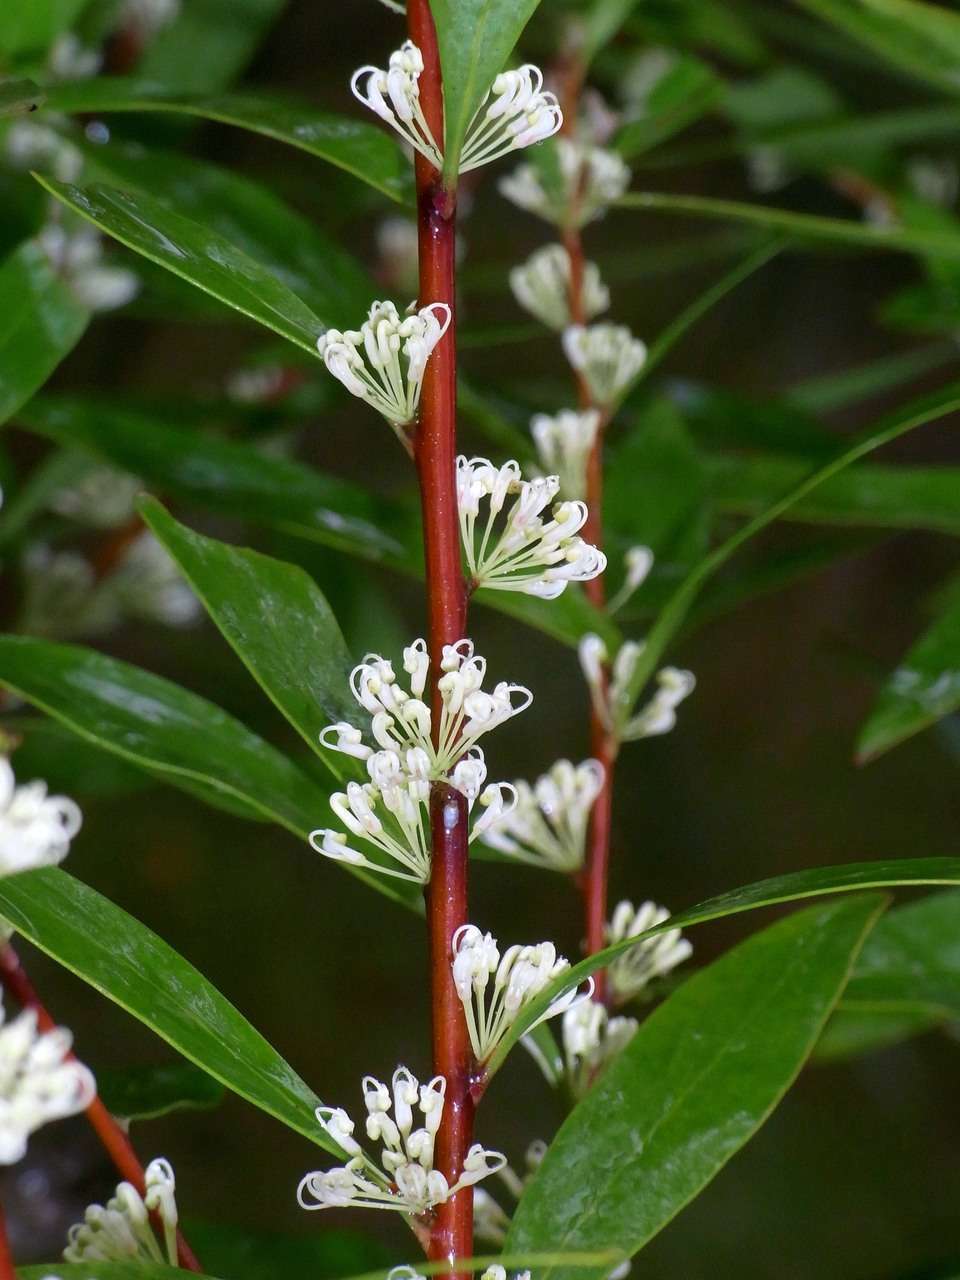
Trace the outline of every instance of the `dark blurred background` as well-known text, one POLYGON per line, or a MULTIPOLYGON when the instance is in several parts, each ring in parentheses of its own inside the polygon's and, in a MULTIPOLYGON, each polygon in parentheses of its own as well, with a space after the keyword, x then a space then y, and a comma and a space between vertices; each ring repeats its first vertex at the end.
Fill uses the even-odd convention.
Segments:
MULTIPOLYGON (((618 773, 613 896, 652 897, 674 909, 774 873, 854 860, 954 854, 958 846, 957 762, 947 726, 915 738, 864 769, 853 765, 853 743, 879 683, 919 630, 928 593, 957 563, 953 541, 930 534, 902 534, 699 628, 670 658, 696 672, 698 685, 672 734, 625 748, 618 773)), ((362 1074, 387 1075, 398 1061, 427 1072, 428 1016, 423 928, 281 831, 229 818, 176 791, 149 786, 117 796, 80 795, 86 819, 68 866, 163 935, 233 1000, 327 1102, 357 1109, 362 1074)), ((636 1261, 637 1277, 858 1280, 938 1273, 934 1264, 960 1256, 960 1046, 939 1034, 848 1063, 810 1067, 760 1134, 636 1261)), ((824 256, 794 252, 777 259, 724 300, 676 349, 660 374, 714 385, 763 402, 804 377, 827 374, 910 345, 874 323, 878 302, 918 273, 908 257, 824 256)), ((140 1152, 173 1160, 184 1216, 307 1233, 345 1226, 376 1231, 396 1261, 410 1260, 413 1242, 393 1215, 305 1215, 295 1204, 295 1184, 321 1153, 259 1112, 232 1098, 215 1110, 142 1123, 133 1133, 140 1152)), ((214 393, 262 341, 241 324, 171 324, 128 313, 99 321, 57 376, 58 388, 214 393)), ((475 609, 470 629, 495 674, 533 687, 534 709, 499 733, 488 755, 494 777, 535 776, 559 754, 586 755, 586 702, 573 653, 494 613, 475 609)), ((293 0, 250 67, 248 81, 350 112, 347 78, 355 65, 380 58, 397 42, 397 20, 373 2, 338 6, 293 0)), ((379 211, 367 195, 307 156, 210 125, 190 132, 188 150, 271 182, 298 208, 336 227, 360 259, 373 262, 379 211)), ((291 736, 209 624, 180 633, 134 624, 109 641, 109 650, 209 696, 263 734, 296 750, 291 736)), ((419 588, 325 551, 264 534, 257 545, 310 565, 336 605, 353 651, 396 646, 423 626, 419 588), (355 587, 372 575, 373 594, 355 587)), ((75 1212, 108 1192, 112 1178, 80 1119, 71 1146, 61 1125, 45 1132, 11 1176, 24 1213, 10 1205, 23 1257, 50 1257, 63 1226, 36 1220, 45 1185, 64 1191, 75 1212)), ((561 879, 510 866, 475 863, 473 918, 508 942, 549 937, 574 956, 581 942, 578 899, 561 879)), ((79 1052, 97 1067, 166 1061, 170 1051, 109 1003, 25 947, 28 964, 51 1009, 75 1030, 79 1052)), ((327 414, 305 418, 296 438, 300 457, 386 489, 404 482, 403 458, 382 422, 339 399, 327 414)), ((516 1051, 482 1108, 480 1137, 520 1163, 528 1141, 556 1128, 559 1109, 530 1060, 516 1051)), ((464 223, 465 269, 501 272, 544 241, 547 228, 504 203, 488 180, 464 223)), ((611 271, 614 317, 650 339, 719 272, 714 264, 636 281, 611 271)), ((593 256, 643 254, 701 228, 660 216, 612 214, 585 233, 593 256)), ((501 387, 515 364, 548 381, 564 377, 556 342, 548 336, 520 346, 465 350, 464 365, 478 387, 501 387)), ((740 163, 643 175, 642 186, 749 198, 740 163)), ((522 319, 505 288, 465 293, 465 324, 518 324, 522 319)), ((952 424, 937 424, 889 454, 907 460, 960 461, 952 424)), ((698 928, 694 962, 706 963, 768 918, 750 916, 698 928)), ((800 179, 780 201, 811 212, 856 216, 844 198, 814 179, 800 179)), ((875 419, 890 403, 878 398, 831 421, 838 436, 875 419)), ((843 86, 865 107, 884 105, 889 87, 865 79, 843 86)), ((247 530, 181 513, 219 536, 251 539, 247 530)), ((775 529, 764 544, 790 546, 796 530, 775 529)), ((468 447, 489 447, 466 429, 468 447)))

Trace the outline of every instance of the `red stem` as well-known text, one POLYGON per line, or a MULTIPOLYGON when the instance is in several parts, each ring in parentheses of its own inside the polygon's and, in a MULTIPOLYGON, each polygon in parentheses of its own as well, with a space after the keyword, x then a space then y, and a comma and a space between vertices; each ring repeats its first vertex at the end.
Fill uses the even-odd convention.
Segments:
MULTIPOLYGON (((451 325, 427 364, 413 449, 421 491, 427 589, 428 639, 432 670, 434 730, 440 729, 440 701, 437 686, 443 647, 460 641, 465 635, 467 594, 462 572, 456 488, 455 191, 443 186, 440 174, 419 154, 416 167, 419 225, 420 306, 442 301, 452 308, 451 325)), ((427 897, 432 1003, 433 1070, 447 1079, 444 1117, 436 1139, 435 1164, 451 1185, 459 1178, 473 1135, 472 1079, 474 1064, 463 1012, 451 975, 451 944, 454 931, 468 921, 468 830, 465 798, 445 783, 434 783, 431 799, 432 867, 427 897)), ((428 0, 409 0, 407 7, 410 37, 421 50, 425 66, 420 78, 420 103, 434 138, 444 138, 442 80, 436 34, 428 0)), ((431 1229, 428 1253, 432 1259, 449 1261, 471 1256, 473 1241, 473 1194, 469 1188, 437 1208, 431 1229)))
POLYGON ((0 1280, 16 1280, 16 1274, 14 1260, 7 1233, 5 1215, 1 1204, 0 1206, 0 1280))
MULTIPOLYGON (((95 1097, 85 1111, 88 1119, 122 1179, 130 1182, 142 1196, 146 1189, 144 1169, 127 1135, 106 1108, 99 1097, 95 1097)), ((33 1009, 37 1016, 37 1027, 44 1032, 52 1030, 57 1024, 40 999, 13 946, 8 943, 0 949, 0 983, 21 1007, 33 1009)), ((202 1268, 183 1236, 178 1230, 177 1239, 180 1265, 189 1270, 201 1273, 202 1268)), ((2 1234, 0 1234, 0 1263, 2 1260, 2 1234)), ((6 1279, 0 1266, 0 1280, 6 1279)), ((70 1058, 77 1057, 71 1052, 70 1058)))

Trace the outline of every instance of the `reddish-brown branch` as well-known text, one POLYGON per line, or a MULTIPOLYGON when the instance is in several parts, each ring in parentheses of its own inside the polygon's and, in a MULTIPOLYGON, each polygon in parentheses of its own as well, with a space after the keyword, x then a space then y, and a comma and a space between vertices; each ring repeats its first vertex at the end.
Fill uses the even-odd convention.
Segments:
MULTIPOLYGON (((419 154, 416 163, 419 227, 420 306, 441 302, 451 307, 451 325, 427 363, 414 446, 422 503, 428 616, 435 732, 439 727, 440 702, 437 687, 443 646, 456 643, 465 635, 467 595, 462 572, 456 490, 455 191, 444 187, 438 172, 419 154)), ((432 1003, 433 1069, 447 1080, 444 1116, 436 1140, 435 1163, 451 1185, 458 1179, 472 1141, 474 1104, 471 1095, 473 1060, 463 1012, 451 976, 451 941, 455 930, 468 921, 468 832, 465 799, 453 788, 437 782, 431 795, 432 869, 427 897, 432 1003)), ((435 139, 443 139, 442 79, 436 35, 428 0, 409 0, 407 7, 410 35, 423 54, 424 70, 420 78, 420 103, 435 139)), ((432 1259, 449 1260, 473 1254, 473 1195, 469 1188, 436 1209, 428 1250, 432 1259)))
MULTIPOLYGON (((131 1183, 142 1196, 146 1189, 144 1169, 127 1135, 99 1098, 95 1097, 86 1110, 86 1116, 122 1179, 131 1183)), ((42 1032, 52 1030, 57 1024, 40 999, 13 946, 9 943, 0 948, 0 985, 23 1008, 33 1009, 37 1016, 37 1025, 42 1032)), ((202 1268, 183 1236, 178 1232, 178 1249, 180 1266, 199 1273, 202 1268)), ((2 1269, 0 1269, 0 1280, 4 1280, 2 1269)))
POLYGON ((1 1204, 0 1207, 0 1280, 16 1280, 15 1264, 7 1233, 5 1215, 1 1204))

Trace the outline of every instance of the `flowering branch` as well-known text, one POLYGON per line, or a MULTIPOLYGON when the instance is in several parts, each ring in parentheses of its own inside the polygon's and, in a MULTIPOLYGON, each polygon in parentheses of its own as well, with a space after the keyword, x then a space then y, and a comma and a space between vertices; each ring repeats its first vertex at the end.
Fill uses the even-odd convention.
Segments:
MULTIPOLYGON (((437 167, 419 150, 416 156, 419 240, 420 307, 442 302, 451 309, 450 325, 435 349, 425 371, 414 448, 420 486, 423 520, 434 733, 439 734, 442 705, 438 685, 443 648, 458 643, 465 636, 467 599, 461 564, 456 480, 455 189, 443 186, 437 167)), ((472 1143, 474 1102, 470 1091, 474 1065, 468 1032, 451 970, 452 937, 468 920, 468 816, 465 796, 446 782, 433 782, 430 801, 432 842, 431 879, 427 894, 433 1022, 433 1071, 447 1080, 445 1113, 436 1138, 435 1166, 453 1187, 458 1181, 472 1143)), ((442 79, 436 33, 428 0, 409 0, 407 8, 410 37, 421 52, 420 103, 429 132, 439 141, 444 135, 442 79)), ((450 1260, 471 1255, 473 1239, 473 1192, 469 1186, 436 1207, 428 1251, 431 1258, 450 1260)))
MULTIPOLYGON (((121 1177, 134 1186, 140 1195, 144 1195, 146 1190, 145 1171, 128 1137, 97 1095, 86 1108, 87 1118, 121 1177)), ((0 949, 0 983, 22 1008, 35 1010, 38 1029, 44 1032, 53 1030, 56 1023, 41 1001, 13 946, 9 942, 0 949)), ((183 1268, 199 1273, 202 1269, 196 1257, 182 1234, 177 1231, 177 1243, 179 1262, 183 1268)), ((0 1213, 0 1280, 6 1280, 14 1275, 11 1268, 8 1274, 3 1268, 5 1237, 0 1213)))

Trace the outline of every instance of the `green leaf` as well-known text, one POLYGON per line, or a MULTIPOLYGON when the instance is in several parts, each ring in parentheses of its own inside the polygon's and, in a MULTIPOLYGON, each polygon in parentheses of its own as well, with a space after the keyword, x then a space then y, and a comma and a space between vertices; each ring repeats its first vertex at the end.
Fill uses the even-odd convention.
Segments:
POLYGON ((272 273, 222 236, 177 213, 151 197, 98 184, 83 189, 37 175, 37 180, 58 200, 109 235, 183 279, 314 355, 323 324, 308 306, 272 273))
POLYGON ((152 38, 138 61, 138 73, 145 79, 165 86, 166 90, 184 93, 209 92, 226 85, 246 66, 266 31, 285 6, 287 0, 191 0, 181 5, 174 21, 165 26, 152 38), (203 50, 203 57, 197 57, 197 50, 203 50))
MULTIPOLYGON (((857 863, 811 869, 768 879, 720 895, 674 915, 642 936, 652 937, 668 929, 679 928, 686 929, 702 923, 751 910, 806 898, 842 892, 903 886, 960 884, 960 858, 926 858, 857 863)), ((521 1037, 559 995, 583 982, 596 970, 607 967, 611 961, 638 941, 635 937, 607 948, 579 962, 552 983, 524 1009, 487 1065, 488 1076, 492 1076, 521 1037)))
POLYGON ((321 753, 338 777, 341 770, 335 754, 320 752, 319 733, 332 722, 357 720, 357 703, 349 696, 348 675, 353 663, 334 616, 323 594, 305 571, 293 565, 201 535, 176 522, 153 498, 139 503, 144 520, 173 557, 223 635, 266 694, 316 752, 321 753))
POLYGON ((291 1280, 298 1276, 316 1280, 335 1280, 378 1268, 387 1268, 393 1259, 389 1250, 381 1243, 368 1235, 326 1227, 309 1235, 288 1235, 275 1232, 254 1231, 243 1227, 188 1221, 184 1225, 184 1233, 206 1267, 233 1280, 291 1280))
POLYGON ((649 91, 644 103, 643 114, 626 122, 613 138, 612 146, 626 158, 635 157, 656 146, 687 127, 706 113, 717 102, 722 84, 706 64, 691 56, 677 56, 649 91))
MULTIPOLYGON (((197 1273, 155 1262, 135 1260, 136 1275, 131 1277, 131 1265, 126 1262, 99 1262, 76 1264, 58 1263, 16 1267, 18 1280, 190 1280, 191 1276, 196 1277, 197 1273)), ((208 1273, 204 1273, 199 1280, 216 1280, 208 1273)))
POLYGON ((953 600, 906 655, 885 683, 858 737, 857 758, 860 763, 870 761, 960 708, 960 597, 953 600))
POLYGON ((826 1027, 816 1048, 814 1058, 821 1062, 841 1061, 887 1048, 935 1029, 941 1024, 939 1019, 921 1010, 911 1011, 900 1009, 875 1012, 847 1006, 842 1000, 826 1027))
POLYGON ((89 315, 55 273, 46 256, 36 243, 28 241, 0 265, 0 423, 5 422, 43 385, 81 337, 89 321, 89 315))
POLYGON ((132 916, 59 868, 44 868, 0 880, 0 915, 33 944, 146 1025, 188 1059, 231 1090, 333 1154, 339 1152, 315 1121, 314 1112, 320 1101, 294 1071, 238 1011, 188 961, 132 916))
POLYGON ((44 101, 44 93, 32 80, 9 80, 0 82, 0 118, 25 114, 35 111, 44 101))
POLYGON ((815 216, 761 205, 698 197, 643 192, 626 194, 616 203, 620 208, 667 212, 702 218, 727 220, 761 227, 799 240, 851 245, 862 250, 890 250, 952 260, 960 259, 960 236, 842 219, 815 216))
POLYGON ((879 395, 913 381, 932 371, 953 364, 957 350, 952 342, 942 342, 898 352, 832 373, 805 379, 791 386, 787 394, 789 403, 804 411, 815 414, 831 412, 879 395))
POLYGON ((181 154, 149 150, 136 144, 113 141, 107 144, 86 144, 84 175, 88 181, 104 181, 129 191, 143 192, 224 238, 262 266, 304 301, 324 324, 345 327, 359 320, 375 295, 375 287, 357 261, 312 222, 291 209, 268 188, 231 171, 181 154))
POLYGON ((69 113, 158 112, 192 116, 242 128, 296 148, 340 168, 396 201, 409 201, 411 189, 410 168, 398 146, 382 130, 366 122, 318 111, 309 105, 261 96, 229 94, 188 96, 172 95, 156 84, 114 77, 57 84, 47 89, 47 106, 52 110, 69 113))
POLYGON ((0 731, 22 739, 16 749, 16 770, 22 778, 43 778, 51 791, 80 796, 113 796, 135 792, 150 786, 150 778, 139 768, 117 755, 96 749, 58 722, 36 714, 23 714, 15 716, 4 716, 0 724, 0 731))
MULTIPOLYGON (((545 1241, 558 1248, 588 1248, 602 1241, 636 1253, 692 1199, 763 1124, 798 1075, 844 987, 853 962, 885 901, 873 895, 807 909, 755 935, 688 980, 644 1021, 634 1038, 565 1121, 519 1202, 506 1245, 510 1249, 536 1248, 545 1241)), ((551 1268, 539 1274, 554 1280, 571 1275, 564 1268, 551 1268)))
POLYGON ((9 55, 38 54, 45 53, 49 44, 63 31, 70 26, 86 4, 87 0, 4 0, 3 20, 0 24, 0 52, 9 55))
POLYGON ((188 1061, 154 1066, 143 1066, 112 1069, 97 1068, 95 1072, 99 1096, 111 1114, 124 1120, 142 1120, 158 1118, 180 1110, 210 1109, 219 1105, 224 1095, 223 1087, 207 1073, 188 1061))
POLYGON ((871 49, 886 61, 941 89, 954 94, 960 90, 960 15, 944 7, 921 3, 917 0, 799 0, 804 8, 836 26, 871 49))
POLYGON ((436 27, 442 67, 445 116, 444 173, 448 180, 456 175, 467 128, 482 99, 510 55, 539 0, 432 0, 431 8, 436 27))

